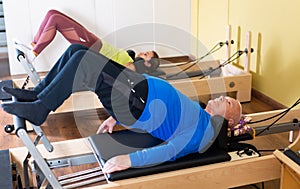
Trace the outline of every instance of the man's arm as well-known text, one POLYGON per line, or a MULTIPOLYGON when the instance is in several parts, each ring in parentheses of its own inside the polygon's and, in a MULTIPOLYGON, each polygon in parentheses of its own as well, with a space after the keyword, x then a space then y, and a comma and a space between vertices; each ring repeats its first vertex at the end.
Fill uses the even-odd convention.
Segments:
POLYGON ((122 155, 117 156, 113 157, 106 162, 102 170, 104 174, 111 173, 117 171, 125 170, 133 166, 133 167, 137 167, 150 166, 155 165, 169 160, 174 156, 174 150, 169 143, 168 143, 161 145, 150 148, 145 149, 130 154, 122 155))

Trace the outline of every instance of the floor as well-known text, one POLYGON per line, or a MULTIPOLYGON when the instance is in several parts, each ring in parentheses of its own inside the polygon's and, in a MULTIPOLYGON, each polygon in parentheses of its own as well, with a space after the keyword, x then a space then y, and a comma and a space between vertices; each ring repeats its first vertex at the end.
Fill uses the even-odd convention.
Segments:
MULTIPOLYGON (((101 109, 96 109, 98 110, 76 112, 71 113, 51 114, 46 121, 41 127, 48 138, 51 142, 62 141, 66 140, 79 138, 88 136, 95 133, 102 120, 103 120, 108 116, 105 111, 101 109)), ((262 150, 262 154, 270 154, 275 149, 282 149, 289 145, 288 137, 288 133, 282 133, 278 134, 268 135, 258 137, 254 140, 249 141, 247 142, 253 144, 260 150, 262 150)), ((251 102, 242 104, 244 114, 256 112, 260 112, 272 110, 274 109, 271 104, 267 104, 262 100, 252 97, 251 102)), ((24 145, 22 143, 15 134, 9 134, 5 132, 2 128, 0 131, 0 150, 11 148, 20 147, 24 145)), ((238 187, 238 189, 246 189, 263 188, 263 184, 265 189, 279 189, 279 181, 275 179, 275 181, 263 183, 258 183, 254 185, 250 185, 241 187, 238 187)), ((0 123, 2 127, 8 124, 12 124, 12 116, 4 112, 0 108, 0 123)), ((34 138, 36 136, 32 133, 29 133, 30 137, 34 138)))

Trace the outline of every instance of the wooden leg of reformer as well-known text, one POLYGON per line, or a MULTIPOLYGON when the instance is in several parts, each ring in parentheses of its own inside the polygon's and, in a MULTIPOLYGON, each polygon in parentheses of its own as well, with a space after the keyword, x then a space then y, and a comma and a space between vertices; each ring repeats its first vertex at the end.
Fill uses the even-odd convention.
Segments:
POLYGON ((300 174, 298 174, 295 170, 284 164, 282 164, 282 171, 280 187, 282 189, 299 189, 300 187, 300 174))

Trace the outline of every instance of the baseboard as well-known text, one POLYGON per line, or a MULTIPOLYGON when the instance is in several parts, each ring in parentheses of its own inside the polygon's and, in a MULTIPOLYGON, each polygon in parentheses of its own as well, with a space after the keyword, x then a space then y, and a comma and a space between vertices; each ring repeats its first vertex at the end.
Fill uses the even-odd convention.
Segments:
POLYGON ((252 96, 258 99, 259 99, 264 102, 271 106, 275 109, 282 109, 287 108, 287 107, 271 98, 260 92, 254 89, 252 89, 252 96))
POLYGON ((166 57, 161 57, 161 59, 166 61, 167 63, 172 62, 172 63, 185 62, 193 60, 190 58, 192 57, 186 56, 188 55, 184 55, 182 56, 166 57))

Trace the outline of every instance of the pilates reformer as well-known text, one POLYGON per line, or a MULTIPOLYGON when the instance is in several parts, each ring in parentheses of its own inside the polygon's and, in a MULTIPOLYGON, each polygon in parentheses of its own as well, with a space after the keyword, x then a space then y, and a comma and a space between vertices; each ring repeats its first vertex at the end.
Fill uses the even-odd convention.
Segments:
MULTIPOLYGON (((62 147, 83 146, 91 139, 82 139, 75 141, 67 141, 51 145, 41 130, 35 130, 37 137, 33 143, 26 133, 26 128, 24 120, 14 116, 14 122, 16 126, 16 133, 23 142, 26 148, 20 149, 11 149, 11 155, 13 160, 17 161, 21 168, 20 164, 26 165, 26 171, 30 162, 31 156, 33 160, 32 167, 34 174, 42 181, 40 184, 36 179, 35 183, 39 183, 40 187, 47 187, 48 183, 54 188, 60 188, 62 184, 69 183, 74 180, 76 181, 81 180, 73 177, 76 175, 82 178, 92 178, 92 180, 77 183, 66 186, 64 188, 78 187, 89 183, 98 182, 108 179, 102 175, 100 169, 87 170, 83 172, 62 177, 56 179, 51 170, 57 167, 61 167, 75 165, 80 165, 86 163, 91 163, 98 161, 93 152, 96 149, 90 148, 91 144, 89 142, 87 149, 80 151, 80 155, 68 154, 64 154, 64 157, 50 157, 53 155, 45 155, 45 152, 41 154, 36 146, 39 140, 44 139, 43 143, 46 148, 45 148, 48 152, 52 152, 54 148, 62 152, 68 151, 67 149, 63 149, 62 147), (15 159, 21 158, 25 151, 26 157, 24 162, 15 159), (26 156, 26 149, 30 152, 26 156), (89 173, 93 174, 91 177, 89 173), (68 144, 69 142, 74 144, 68 144), (95 178, 94 176, 99 176, 95 178)), ((170 184, 162 180, 161 181, 161 175, 171 182, 180 180, 177 175, 178 174, 184 177, 187 175, 192 176, 185 170, 198 169, 202 170, 198 174, 202 175, 199 178, 202 184, 201 178, 210 173, 201 169, 204 167, 210 167, 210 165, 200 166, 202 164, 188 164, 192 167, 186 167, 182 170, 173 170, 174 168, 169 169, 168 172, 153 174, 155 175, 142 176, 151 180, 143 181, 144 180, 133 182, 128 185, 127 181, 132 179, 124 179, 116 181, 110 181, 106 184, 95 187, 98 188, 107 187, 112 188, 120 186, 125 187, 132 188, 132 186, 154 182, 165 183, 160 187, 163 187, 170 184), (168 174, 172 174, 173 172, 177 174, 174 177, 169 178, 168 174)), ((243 157, 239 157, 242 155, 249 156, 247 152, 241 152, 240 154, 234 153, 233 154, 237 154, 238 159, 240 159, 256 166, 262 166, 265 170, 267 167, 261 165, 261 161, 270 166, 272 166, 273 170, 277 163, 271 157, 265 158, 264 157, 257 159, 257 162, 251 159, 247 160, 243 157), (272 161, 272 165, 270 165, 268 161, 272 161)), ((289 126, 287 130, 296 129, 294 128, 300 125, 294 120, 298 120, 300 115, 299 110, 295 110, 289 118, 293 122, 284 123, 278 126, 281 130, 276 132, 284 131, 283 127, 289 126)), ((235 169, 236 167, 243 166, 230 160, 231 164, 227 164, 228 159, 228 154, 225 154, 225 162, 219 163, 214 162, 212 166, 221 164, 222 165, 226 164, 230 168, 233 164, 235 169)), ((263 178, 255 178, 254 181, 262 181, 270 179, 279 178, 277 175, 267 173, 269 174, 263 178)), ((29 173, 23 175, 27 180, 25 183, 26 186, 30 185, 30 181, 28 179, 30 178, 29 173)), ((255 151, 251 151, 251 156, 256 158, 255 151)), ((241 184, 253 183, 248 181, 248 180, 241 184)), ((231 183, 230 186, 238 186, 231 183)), ((215 184, 210 188, 216 188, 215 184)), ((254 115, 249 115, 252 117, 257 117, 254 115)), ((195 185, 195 182, 189 184, 195 185)), ((221 144, 225 144, 224 140, 221 144)), ((114 180, 113 176, 111 180, 114 180)))
MULTIPOLYGON (((64 157, 59 157, 51 158, 51 154, 49 157, 40 154, 38 149, 35 148, 35 144, 40 140, 41 136, 44 136, 42 132, 37 133, 37 139, 33 142, 28 138, 26 131, 25 121, 17 117, 14 117, 17 126, 16 131, 17 135, 21 138, 23 142, 27 149, 11 149, 11 153, 14 154, 12 159, 19 158, 27 152, 23 150, 29 149, 28 150, 34 161, 33 164, 33 172, 39 177, 36 177, 44 181, 44 177, 55 188, 59 188, 61 184, 69 183, 73 180, 77 181, 79 179, 74 178, 74 174, 58 178, 56 183, 56 179, 50 171, 56 167, 61 167, 87 163, 95 162, 95 154, 91 152, 93 151, 92 148, 88 147, 87 151, 83 149, 80 153, 80 156, 72 154, 64 154, 64 157), (46 159, 46 163, 44 162, 46 159)), ((83 173, 79 173, 75 174, 85 178, 92 177, 92 181, 86 181, 82 183, 78 183, 67 186, 64 186, 64 188, 75 187, 92 182, 98 182, 102 181, 106 178, 101 175, 100 169, 94 169, 92 170, 88 170, 83 173), (96 176, 95 175, 99 177, 93 178, 92 176, 96 176), (87 173, 93 174, 91 176, 87 173)), ((51 150, 48 149, 55 149, 64 152, 69 151, 66 149, 62 149, 60 145, 71 148, 85 145, 88 139, 84 139, 79 142, 70 141, 59 143, 51 148, 47 148, 49 153, 51 150), (68 144, 69 142, 74 144, 68 144)), ((191 166, 194 168, 189 168, 185 167, 185 169, 194 169, 197 165, 197 169, 200 164, 202 163, 196 162, 196 164, 190 164, 187 166, 191 166)), ((168 170, 168 173, 158 173, 161 174, 165 174, 172 173, 169 171, 174 171, 173 168, 168 170)), ((228 154, 223 154, 225 157, 225 161, 228 161, 228 154)), ((224 161, 223 156, 221 159, 211 163, 215 163, 222 160, 222 164, 224 161)), ((293 118, 293 128, 296 125, 295 118, 293 118)), ((111 181, 107 184, 104 184, 104 188, 105 187, 112 184, 111 181)), ((42 182, 41 186, 45 186, 47 182, 42 182)), ((247 152, 239 154, 243 155, 248 156, 247 152)), ((223 145, 227 142, 218 142, 223 145)), ((123 183, 126 179, 122 179, 120 182, 123 183)), ((299 111, 294 114, 299 116, 299 111)), ((175 172, 181 172, 181 170, 175 170, 175 172)), ((257 157, 253 155, 252 151, 250 156, 257 157)), ((246 159, 241 157, 237 156, 241 159, 246 159)), ((115 184, 114 177, 112 178, 112 179, 115 184)), ((217 153, 214 150, 213 153, 217 153)), ((29 176, 29 173, 25 174, 29 176)), ((28 180, 27 183, 31 183, 28 180)), ((21 164, 25 165, 24 162, 21 164)), ((150 176, 144 176, 147 177, 152 177, 150 176)), ((92 144, 87 144, 90 146, 92 144)), ((128 138, 132 138, 131 136, 128 138)), ((127 175, 125 172, 125 176, 127 175)), ((103 186, 99 186, 100 188, 103 186)))
MULTIPOLYGON (((111 135, 106 134, 93 136, 86 138, 71 140, 49 144, 57 151, 52 151, 43 147, 46 145, 36 145, 37 141, 43 136, 43 133, 37 133, 37 138, 34 142, 28 137, 24 120, 14 116, 14 122, 16 122, 16 134, 23 142, 26 147, 10 149, 11 160, 21 167, 24 156, 28 156, 26 152, 28 150, 31 155, 31 167, 34 177, 28 173, 28 177, 36 181, 32 183, 38 183, 37 178, 40 180, 39 187, 44 188, 49 184, 54 188, 72 188, 95 182, 99 183, 99 186, 95 186, 90 188, 137 188, 142 185, 153 184, 158 188, 174 187, 179 189, 183 186, 191 188, 196 188, 201 184, 207 184, 207 188, 224 188, 237 186, 266 181, 280 178, 280 164, 274 155, 260 156, 254 151, 249 155, 245 152, 240 153, 236 152, 224 153, 225 146, 226 142, 227 130, 221 130, 215 144, 206 152, 216 157, 216 153, 220 155, 220 159, 216 158, 205 164, 195 160, 206 160, 203 157, 194 159, 193 155, 186 157, 187 162, 179 160, 179 164, 174 167, 170 164, 166 164, 150 169, 129 170, 128 175, 125 171, 115 175, 108 175, 104 176, 99 168, 84 171, 56 178, 52 173, 51 169, 68 166, 79 165, 97 162, 101 165, 107 155, 101 155, 108 149, 104 149, 98 142, 113 145, 119 145, 118 149, 110 148, 117 150, 108 152, 108 156, 113 155, 110 153, 120 153, 120 148, 120 143, 127 144, 122 146, 128 147, 130 144, 125 139, 137 137, 141 137, 147 142, 140 145, 155 145, 160 143, 161 141, 154 140, 148 135, 125 130, 123 131, 115 132, 111 135), (92 178, 90 181, 85 180, 77 182, 81 178, 92 178), (233 180, 231 174, 237 174, 233 180), (78 150, 78 146, 83 147, 78 150), (160 169, 165 168, 165 172, 160 169), (215 148, 217 143, 218 149, 215 148), (223 134, 223 138, 219 136, 223 134)), ((300 109, 292 109, 279 122, 277 126, 273 124, 275 131, 269 128, 269 132, 280 132, 299 129, 299 122, 295 121, 300 119, 300 109), (275 127, 281 127, 280 131, 275 127)), ((282 112, 283 110, 274 111, 249 115, 254 121, 266 116, 270 117, 282 112)), ((254 128, 261 129, 265 128, 261 123, 257 123, 254 128)), ((134 146, 134 148, 142 148, 146 146, 134 146)), ((138 145, 135 141, 132 145, 138 145)), ((269 120, 266 124, 272 123, 269 120)))
MULTIPOLYGON (((79 145, 82 146, 88 144, 87 149, 81 151, 80 155, 68 154, 64 154, 64 157, 56 157, 54 158, 40 153, 41 148, 36 148, 36 145, 41 138, 45 137, 41 130, 35 132, 37 133, 37 137, 33 143, 29 137, 28 137, 24 120, 14 116, 14 122, 16 126, 16 133, 23 142, 27 149, 10 149, 13 157, 10 159, 18 159, 24 155, 24 150, 28 149, 29 152, 26 156, 26 163, 22 162, 23 166, 30 164, 29 157, 33 160, 31 168, 36 176, 34 183, 39 183, 36 185, 42 188, 47 187, 48 183, 54 188, 72 188, 95 182, 101 182, 108 180, 108 184, 100 185, 99 188, 112 186, 113 189, 115 183, 122 183, 134 176, 154 178, 156 181, 157 174, 163 175, 181 172, 185 170, 196 169, 202 167, 203 163, 203 160, 207 161, 203 156, 196 156, 196 160, 201 160, 200 162, 195 160, 192 156, 187 157, 187 161, 179 162, 179 165, 170 167, 170 164, 164 165, 167 172, 162 173, 161 167, 157 167, 152 170, 140 173, 135 173, 140 171, 133 171, 133 173, 122 173, 121 175, 113 176, 110 175, 106 177, 102 175, 100 169, 87 170, 83 172, 64 176, 57 179, 50 170, 59 167, 78 165, 99 161, 99 165, 102 161, 98 159, 100 152, 96 153, 102 146, 97 142, 100 138, 100 143, 105 143, 101 140, 108 140, 106 143, 110 144, 109 139, 113 139, 112 142, 128 138, 134 138, 134 133, 126 131, 122 132, 116 132, 115 137, 111 138, 104 134, 105 137, 99 138, 98 135, 87 138, 75 141, 69 141, 58 143, 53 146, 47 147, 48 143, 43 142, 48 152, 52 152, 54 148, 64 152, 69 150, 63 149, 61 145, 72 148, 79 145), (85 180, 81 182, 71 183, 82 179, 91 178, 91 180, 85 180), (124 137, 124 134, 129 135, 128 137, 124 137), (70 184, 64 187, 63 184, 70 184), (75 177, 79 175, 79 178, 75 177), (69 144, 74 142, 74 144, 69 144)), ((220 151, 215 148, 212 151, 208 150, 208 154, 218 158, 211 160, 209 160, 208 163, 214 163, 214 165, 223 164, 232 159, 241 159, 245 161, 250 157, 259 157, 255 151, 250 151, 250 155, 245 151, 240 153, 236 152, 232 153, 231 156, 224 152, 225 137, 218 138, 218 144, 220 151), (221 155, 220 160, 218 155, 219 151, 221 155), (247 158, 241 157, 242 155, 246 156, 247 158)), ((280 124, 281 130, 275 132, 282 132, 284 127, 288 126, 287 131, 299 127, 298 118, 299 120, 299 109, 291 113, 287 119, 292 121, 280 124)), ((153 142, 149 136, 138 133, 137 137, 142 137, 153 142)), ((23 174, 28 180, 30 178, 29 173, 23 174)), ((227 132, 221 130, 220 133, 226 136, 227 132)), ((30 180, 25 181, 26 186, 30 185, 30 180)), ((141 184, 144 182, 139 180, 136 184, 141 184)), ((154 145, 162 141, 154 141, 154 145)), ((255 166, 255 162, 248 160, 247 163, 252 162, 255 166)), ((235 161, 229 161, 236 166, 235 161)), ((274 179, 274 175, 269 175, 268 180, 270 176, 274 179)), ((151 179, 150 183, 156 182, 151 179)), ((257 117, 254 115, 249 115, 252 117, 257 117)), ((205 167, 210 166, 205 163, 205 167)), ((198 182, 202 182, 200 177, 198 182)), ((131 188, 131 184, 126 187, 131 188)), ((227 128, 227 126, 223 126, 222 128, 227 128)), ((117 153, 121 150, 118 148, 117 153)), ((177 175, 175 180, 178 181, 177 175)), ((138 141, 142 141, 139 138, 138 141)), ((143 148, 144 146, 139 146, 143 148)))

